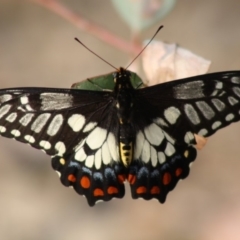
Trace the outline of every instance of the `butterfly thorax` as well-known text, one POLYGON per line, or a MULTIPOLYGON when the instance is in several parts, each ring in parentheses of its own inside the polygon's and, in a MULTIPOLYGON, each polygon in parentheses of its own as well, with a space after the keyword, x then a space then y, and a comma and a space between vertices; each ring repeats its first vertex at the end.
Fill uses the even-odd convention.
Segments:
POLYGON ((122 68, 115 74, 115 86, 114 90, 116 103, 117 114, 119 121, 120 125, 119 134, 119 151, 121 160, 126 167, 130 165, 133 157, 133 147, 134 135, 132 126, 131 121, 131 115, 132 111, 131 110, 133 106, 133 100, 134 90, 132 86, 130 81, 130 77, 131 73, 127 71, 122 68))

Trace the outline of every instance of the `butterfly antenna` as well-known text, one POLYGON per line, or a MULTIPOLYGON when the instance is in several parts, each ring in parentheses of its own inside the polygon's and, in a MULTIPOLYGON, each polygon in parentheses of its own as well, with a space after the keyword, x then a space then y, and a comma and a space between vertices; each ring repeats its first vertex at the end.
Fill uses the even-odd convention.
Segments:
POLYGON ((161 25, 157 30, 156 32, 150 40, 145 46, 139 53, 130 63, 125 69, 128 69, 130 66, 142 53, 152 41, 158 33, 163 27, 163 25, 161 25))
POLYGON ((97 57, 112 67, 118 71, 119 69, 115 67, 107 61, 101 57, 93 51, 90 49, 77 38, 73 38, 85 48, 97 57))

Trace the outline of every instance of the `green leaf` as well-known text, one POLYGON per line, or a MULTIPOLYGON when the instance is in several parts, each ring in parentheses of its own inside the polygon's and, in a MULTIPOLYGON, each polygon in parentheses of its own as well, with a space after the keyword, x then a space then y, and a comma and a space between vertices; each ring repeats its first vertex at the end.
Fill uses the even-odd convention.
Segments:
MULTIPOLYGON (((115 85, 114 80, 113 73, 109 73, 109 74, 102 75, 87 79, 81 82, 76 83, 72 85, 72 88, 77 89, 87 90, 98 91, 113 91, 115 85)), ((143 84, 142 80, 140 78, 136 73, 132 72, 131 71, 131 75, 130 80, 134 88, 137 88, 143 84)))

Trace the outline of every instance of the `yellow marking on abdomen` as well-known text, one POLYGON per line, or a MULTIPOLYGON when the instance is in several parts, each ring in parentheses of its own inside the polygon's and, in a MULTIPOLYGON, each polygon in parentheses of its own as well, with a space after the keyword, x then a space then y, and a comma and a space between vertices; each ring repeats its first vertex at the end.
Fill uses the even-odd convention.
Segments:
POLYGON ((120 156, 123 163, 125 167, 128 167, 132 161, 133 157, 133 151, 132 142, 131 142, 128 144, 126 144, 122 142, 120 142, 120 156))

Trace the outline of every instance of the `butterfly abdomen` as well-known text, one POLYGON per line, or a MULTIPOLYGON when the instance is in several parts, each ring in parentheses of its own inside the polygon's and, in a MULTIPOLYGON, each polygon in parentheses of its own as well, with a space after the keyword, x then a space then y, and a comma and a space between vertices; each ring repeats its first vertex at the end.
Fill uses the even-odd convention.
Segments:
POLYGON ((132 115, 133 99, 134 90, 131 84, 130 79, 130 73, 124 69, 120 69, 120 71, 116 74, 115 79, 116 84, 114 89, 116 100, 116 106, 118 119, 120 124, 119 135, 119 151, 121 160, 125 167, 129 166, 132 161, 133 157, 133 153, 134 149, 133 150, 134 133, 131 122, 132 115))

